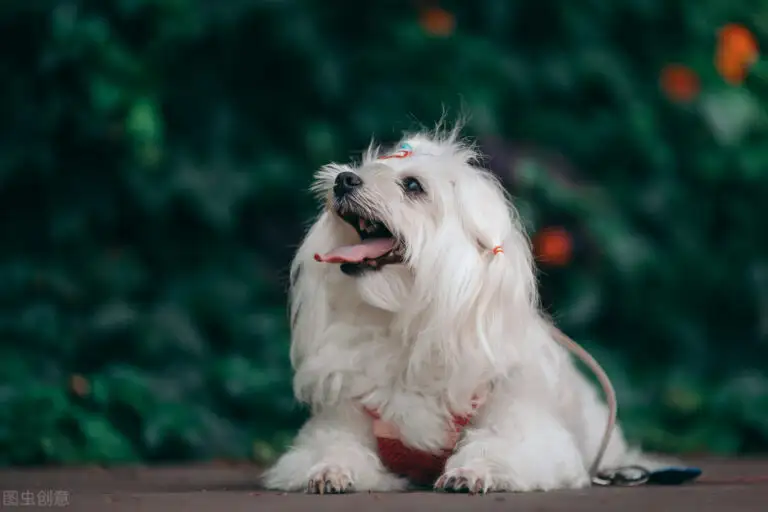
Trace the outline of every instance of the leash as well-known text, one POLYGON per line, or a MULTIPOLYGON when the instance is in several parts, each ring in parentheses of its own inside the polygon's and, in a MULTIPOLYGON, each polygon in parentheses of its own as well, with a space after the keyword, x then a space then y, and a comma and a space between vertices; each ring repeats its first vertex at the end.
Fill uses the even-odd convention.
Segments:
MULTIPOLYGON (((555 340, 586 365, 597 378, 605 395, 609 413, 604 433, 597 453, 589 471, 591 479, 593 485, 604 486, 634 486, 646 484, 673 485, 678 485, 697 479, 702 473, 701 469, 694 467, 670 467, 652 471, 638 465, 632 465, 601 471, 599 468, 606 451, 617 420, 617 401, 615 391, 609 378, 601 366, 586 350, 556 327, 550 324, 550 332, 555 340)), ((712 485, 733 485, 768 484, 768 475, 745 475, 729 477, 704 477, 698 480, 699 484, 712 485)))
MULTIPOLYGON (((600 365, 586 350, 556 327, 551 324, 551 334, 556 341, 585 364, 597 378, 605 395, 609 411, 608 418, 602 440, 594 460, 589 470, 589 474, 593 481, 599 479, 601 485, 606 485, 601 482, 607 479, 599 474, 599 467, 602 460, 608 447, 609 442, 616 423, 617 415, 617 401, 614 388, 609 378, 606 373, 600 365)), ((633 467, 633 469, 643 469, 638 467, 633 467)))
MULTIPOLYGON (((615 391, 609 378, 601 366, 586 350, 556 327, 550 323, 550 333, 557 342, 584 363, 597 378, 605 395, 608 408, 608 418, 602 440, 594 460, 589 470, 589 474, 593 485, 604 486, 635 486, 648 483, 666 485, 678 485, 697 478, 701 475, 701 469, 692 467, 671 467, 653 471, 638 465, 632 465, 600 471, 600 466, 606 451, 617 420, 617 401, 615 391)), ((767 477, 758 481, 768 481, 767 477)))

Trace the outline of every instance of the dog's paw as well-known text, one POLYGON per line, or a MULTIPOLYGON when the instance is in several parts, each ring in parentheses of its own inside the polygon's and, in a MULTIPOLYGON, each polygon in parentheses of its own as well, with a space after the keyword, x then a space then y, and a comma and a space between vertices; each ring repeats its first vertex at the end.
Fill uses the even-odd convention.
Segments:
POLYGON ((335 465, 325 465, 310 472, 307 488, 307 494, 343 493, 353 491, 353 480, 350 472, 335 465))
POLYGON ((446 471, 435 483, 433 487, 437 490, 453 492, 468 492, 471 494, 484 494, 493 490, 492 483, 490 475, 482 474, 474 469, 462 468, 457 468, 446 471))

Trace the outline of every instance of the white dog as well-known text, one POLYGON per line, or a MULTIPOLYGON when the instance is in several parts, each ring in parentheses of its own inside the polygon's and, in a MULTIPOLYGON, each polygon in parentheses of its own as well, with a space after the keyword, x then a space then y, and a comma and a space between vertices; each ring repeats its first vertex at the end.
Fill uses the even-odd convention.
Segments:
MULTIPOLYGON (((553 340, 550 325, 538 308, 535 276, 530 247, 512 205, 494 176, 474 165, 479 155, 453 132, 408 135, 394 152, 383 154, 371 147, 359 166, 331 164, 318 171, 314 187, 325 206, 298 251, 291 269, 292 362, 295 369, 294 385, 297 398, 311 406, 312 416, 299 433, 292 447, 264 476, 264 484, 270 489, 339 492, 351 490, 391 491, 404 489, 409 482, 472 492, 549 490, 590 485, 589 465, 597 453, 609 413, 596 392, 575 367, 569 354, 553 340)), ((627 447, 618 425, 613 431, 601 468, 642 462, 647 467, 659 465, 627 447)))

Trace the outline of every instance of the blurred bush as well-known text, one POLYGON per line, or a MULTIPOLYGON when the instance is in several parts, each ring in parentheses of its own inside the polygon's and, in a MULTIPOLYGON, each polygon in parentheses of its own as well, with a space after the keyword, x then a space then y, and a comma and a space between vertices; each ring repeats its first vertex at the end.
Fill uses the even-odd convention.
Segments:
POLYGON ((419 121, 431 126, 446 107, 471 113, 467 133, 478 137, 489 156, 488 165, 503 177, 517 198, 540 257, 544 299, 562 327, 593 349, 615 379, 629 435, 653 449, 734 453, 768 449, 768 267, 766 234, 768 173, 766 72, 756 53, 768 33, 768 7, 763 2, 698 0, 532 1, 481 0, 443 3, 247 0, 7 0, 0 5, 0 27, 7 43, 0 46, 0 198, 7 214, 0 221, 3 248, 0 264, 0 464, 80 463, 235 458, 270 459, 305 416, 291 399, 285 292, 288 261, 316 207, 305 192, 313 169, 330 160, 347 160, 376 136, 390 142, 419 121))

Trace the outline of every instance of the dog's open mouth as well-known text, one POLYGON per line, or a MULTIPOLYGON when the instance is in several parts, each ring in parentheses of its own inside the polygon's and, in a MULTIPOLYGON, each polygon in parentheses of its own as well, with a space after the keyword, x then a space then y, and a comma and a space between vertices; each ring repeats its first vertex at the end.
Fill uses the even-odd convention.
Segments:
POLYGON ((342 272, 349 275, 356 275, 366 270, 379 270, 386 264, 403 263, 403 247, 399 240, 387 227, 384 223, 376 219, 366 218, 351 212, 343 213, 339 212, 339 216, 346 222, 354 227, 360 237, 360 243, 351 245, 341 246, 325 254, 315 254, 315 261, 330 263, 340 263, 342 272))

